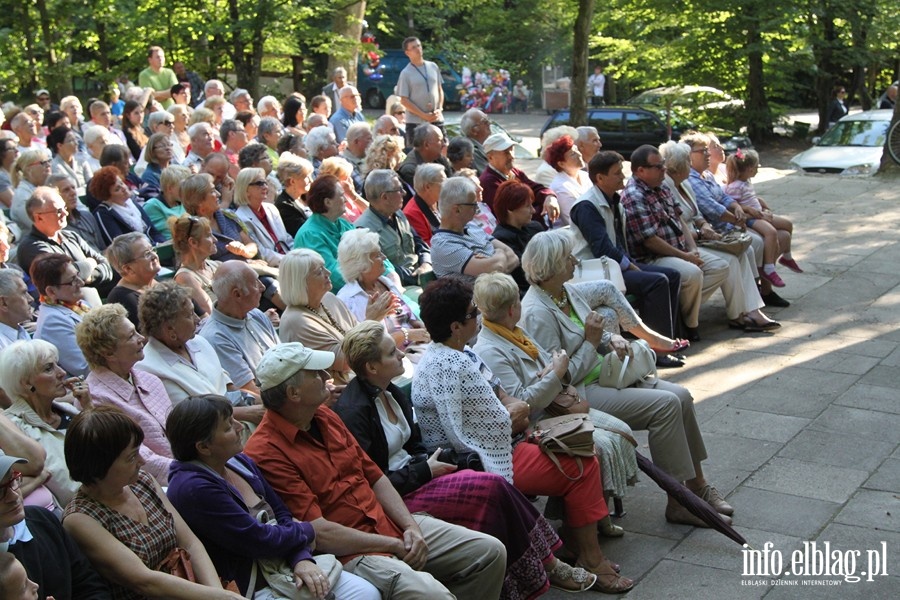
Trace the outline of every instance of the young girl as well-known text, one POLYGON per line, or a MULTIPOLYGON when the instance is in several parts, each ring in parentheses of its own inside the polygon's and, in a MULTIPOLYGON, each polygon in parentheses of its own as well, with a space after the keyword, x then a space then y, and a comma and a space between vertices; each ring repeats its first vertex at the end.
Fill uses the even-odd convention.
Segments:
POLYGON ((775 258, 782 265, 797 273, 803 272, 791 255, 792 222, 785 217, 775 216, 764 201, 756 195, 750 179, 757 174, 759 166, 759 157, 756 151, 740 149, 726 159, 727 184, 724 191, 739 203, 745 212, 752 218, 747 219, 747 224, 764 238, 764 250, 763 269, 759 274, 776 287, 784 287, 785 283, 775 270, 775 258))

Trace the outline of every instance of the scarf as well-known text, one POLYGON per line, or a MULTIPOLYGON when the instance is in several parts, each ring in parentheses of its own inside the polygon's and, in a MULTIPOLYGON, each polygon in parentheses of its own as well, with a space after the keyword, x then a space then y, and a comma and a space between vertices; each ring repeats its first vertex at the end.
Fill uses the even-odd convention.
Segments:
POLYGON ((144 232, 144 223, 140 211, 131 199, 127 199, 124 205, 119 205, 111 203, 107 203, 114 213, 118 215, 130 228, 134 232, 144 232))
POLYGON ((483 326, 510 342, 522 350, 533 360, 537 360, 539 356, 539 350, 535 343, 526 335, 523 329, 517 327, 513 330, 483 318, 482 322, 483 326))
POLYGON ((71 302, 59 300, 55 301, 41 294, 39 299, 40 303, 52 306, 61 306, 70 310, 81 316, 87 314, 91 309, 91 307, 83 301, 79 300, 73 303, 71 302))

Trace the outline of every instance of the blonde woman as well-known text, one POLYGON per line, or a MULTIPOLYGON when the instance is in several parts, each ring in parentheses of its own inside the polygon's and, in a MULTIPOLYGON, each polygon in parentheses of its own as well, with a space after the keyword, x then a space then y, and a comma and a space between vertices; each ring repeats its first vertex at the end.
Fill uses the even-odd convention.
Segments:
POLYGON ((388 169, 395 170, 405 160, 406 156, 403 151, 402 138, 397 136, 387 135, 382 135, 376 137, 367 149, 365 161, 362 170, 364 175, 373 170, 380 169, 388 169))
POLYGON ((25 204, 37 187, 45 184, 51 173, 52 160, 49 152, 45 149, 32 149, 21 153, 14 163, 11 175, 11 182, 14 192, 11 207, 10 216, 20 227, 23 232, 30 230, 32 223, 25 209, 25 204))
POLYGON ((212 279, 220 263, 209 258, 216 252, 216 241, 207 218, 185 214, 179 217, 170 219, 173 246, 178 256, 180 265, 174 277, 175 281, 190 290, 192 300, 199 306, 205 316, 210 314, 216 299, 212 286, 212 279))
POLYGON ((190 144, 190 138, 187 132, 193 110, 191 107, 177 104, 170 107, 168 110, 174 118, 172 136, 176 140, 180 147, 182 156, 187 156, 187 149, 190 144))
POLYGON ((256 244, 262 256, 270 266, 278 266, 284 254, 291 250, 293 239, 287 232, 278 210, 274 204, 265 202, 268 189, 266 174, 263 168, 242 168, 235 181, 234 202, 237 207, 235 213, 247 226, 249 236, 256 244))
POLYGON ((353 170, 352 164, 344 158, 337 156, 333 156, 323 160, 319 168, 318 176, 331 175, 337 178, 343 191, 346 210, 344 216, 350 223, 355 222, 368 207, 368 202, 357 193, 354 187, 351 175, 353 170))

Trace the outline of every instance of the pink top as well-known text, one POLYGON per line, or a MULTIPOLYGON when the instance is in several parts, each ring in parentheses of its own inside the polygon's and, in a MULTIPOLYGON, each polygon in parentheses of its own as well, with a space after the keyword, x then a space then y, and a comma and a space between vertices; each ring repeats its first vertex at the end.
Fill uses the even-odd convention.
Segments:
POLYGON ((746 207, 757 210, 763 210, 752 185, 749 181, 736 180, 726 185, 724 192, 737 201, 742 207, 746 207))

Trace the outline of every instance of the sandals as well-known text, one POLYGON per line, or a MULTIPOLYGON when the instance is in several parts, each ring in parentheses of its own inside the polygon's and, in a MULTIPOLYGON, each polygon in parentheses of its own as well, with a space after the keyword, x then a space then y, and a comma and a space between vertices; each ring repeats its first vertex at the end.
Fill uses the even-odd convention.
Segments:
POLYGON ((651 348, 658 354, 674 354, 679 352, 689 347, 690 345, 690 341, 683 339, 675 339, 670 349, 658 348, 651 348))
POLYGON ((620 594, 630 591, 634 586, 634 581, 630 579, 620 575, 614 571, 612 572, 606 571, 606 569, 612 570, 608 560, 605 560, 599 568, 606 572, 601 572, 593 571, 582 566, 581 567, 587 571, 597 576, 596 582, 591 589, 608 594, 620 594))
POLYGON ((598 580, 598 576, 580 567, 573 567, 565 563, 557 558, 556 566, 552 570, 547 573, 551 587, 570 593, 579 593, 592 589, 596 584, 598 580))
POLYGON ((741 330, 748 332, 764 332, 779 328, 781 325, 779 322, 771 320, 761 323, 746 315, 729 321, 728 324, 729 328, 741 330))

